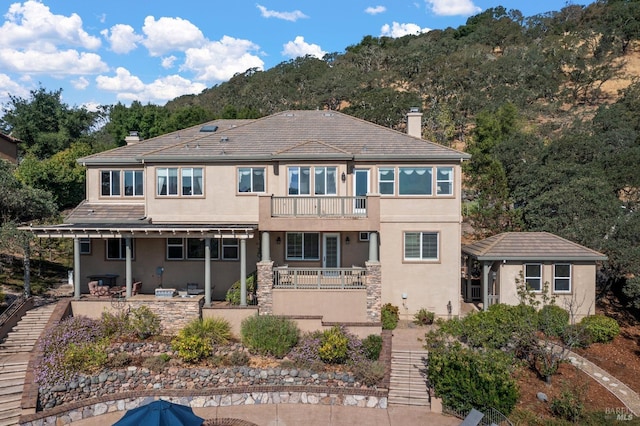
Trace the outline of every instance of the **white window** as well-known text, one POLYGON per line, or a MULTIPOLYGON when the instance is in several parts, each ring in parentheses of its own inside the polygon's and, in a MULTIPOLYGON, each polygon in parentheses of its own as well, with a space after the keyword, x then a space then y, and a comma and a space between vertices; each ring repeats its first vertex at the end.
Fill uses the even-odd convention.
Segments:
POLYGON ((288 195, 310 195, 310 167, 288 167, 288 195))
POLYGON ((102 170, 101 173, 101 196, 120 196, 120 170, 102 170))
POLYGON ((178 168, 158 168, 156 174, 157 172, 157 195, 162 196, 178 196, 178 168))
POLYGON ((239 246, 238 239, 226 238, 222 238, 222 260, 237 260, 239 257, 239 246))
POLYGON ((524 264, 524 279, 527 286, 531 291, 540 292, 542 289, 542 264, 524 264))
POLYGON ((124 196, 144 196, 143 170, 123 170, 124 176, 124 196))
POLYGON ((566 293, 571 292, 571 264, 554 264, 554 292, 564 292, 566 293))
POLYGON ((265 168, 255 167, 257 168, 250 167, 246 168, 238 168, 238 192, 248 192, 261 193, 265 192, 265 168))
POLYGON ((80 254, 91 254, 91 239, 89 238, 81 238, 79 239, 80 247, 80 254))
POLYGON ((337 167, 314 167, 315 177, 315 195, 337 195, 337 167))
POLYGON ((406 232, 404 235, 404 260, 427 260, 429 261, 438 260, 439 252, 439 234, 436 232, 406 232))
POLYGON ((399 195, 432 195, 432 167, 399 167, 399 195))
POLYGON ((184 196, 197 195, 203 195, 203 168, 181 168, 182 186, 182 194, 180 194, 184 196))
POLYGON ((286 239, 287 245, 286 250, 287 256, 287 260, 320 260, 319 233, 306 233, 292 232, 286 234, 286 239))
POLYGON ((436 170, 436 181, 437 195, 453 195, 453 167, 438 167, 436 170))
POLYGON ((184 256, 183 238, 169 238, 166 240, 167 244, 167 260, 182 260, 184 256))
MULTIPOLYGON (((111 239, 107 239, 106 242, 107 249, 106 250, 106 258, 109 260, 124 260, 126 257, 126 238, 113 238, 111 239)), ((134 256, 134 249, 135 245, 134 243, 135 239, 131 239, 131 243, 132 259, 134 256)))
POLYGON ((394 195, 395 191, 395 168, 380 168, 378 182, 379 180, 379 193, 382 195, 394 195))

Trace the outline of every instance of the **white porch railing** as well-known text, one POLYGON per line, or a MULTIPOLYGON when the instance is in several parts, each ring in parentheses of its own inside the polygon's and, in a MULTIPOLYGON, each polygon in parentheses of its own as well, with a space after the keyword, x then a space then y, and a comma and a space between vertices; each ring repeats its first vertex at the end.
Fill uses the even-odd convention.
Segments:
POLYGON ((302 289, 306 290, 319 289, 325 290, 336 289, 350 290, 355 289, 362 289, 366 288, 366 269, 361 267, 343 268, 319 268, 303 267, 299 268, 287 267, 274 267, 274 288, 281 289, 302 289))
POLYGON ((492 305, 500 303, 499 302, 499 295, 488 295, 488 307, 492 306, 492 305))
POLYGON ((275 196, 271 198, 271 213, 272 217, 317 217, 358 218, 367 217, 367 196, 322 196, 310 197, 304 196, 300 197, 296 196, 284 197, 275 196))

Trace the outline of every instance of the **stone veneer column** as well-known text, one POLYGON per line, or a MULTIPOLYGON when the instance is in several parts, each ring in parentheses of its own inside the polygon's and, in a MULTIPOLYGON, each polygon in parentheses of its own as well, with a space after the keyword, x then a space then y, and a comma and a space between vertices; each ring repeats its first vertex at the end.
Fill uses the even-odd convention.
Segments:
POLYGON ((369 261, 365 262, 366 272, 366 285, 367 311, 367 315, 369 322, 381 322, 381 309, 382 305, 381 292, 382 288, 381 277, 381 266, 380 262, 372 262, 369 261))
POLYGON ((264 261, 264 260, 257 263, 257 294, 259 314, 262 315, 273 314, 273 267, 274 261, 264 261))

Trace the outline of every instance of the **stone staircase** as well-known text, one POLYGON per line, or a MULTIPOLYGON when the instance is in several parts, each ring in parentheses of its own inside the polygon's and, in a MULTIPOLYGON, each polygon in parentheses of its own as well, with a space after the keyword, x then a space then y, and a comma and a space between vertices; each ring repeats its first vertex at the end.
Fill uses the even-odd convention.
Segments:
POLYGON ((29 354, 46 325, 55 307, 54 303, 29 310, 25 315, 11 331, 7 337, 0 345, 0 426, 17 425, 21 412, 20 408, 25 376, 29 360, 29 354))
POLYGON ((425 360, 428 352, 420 350, 392 350, 391 361, 391 373, 389 391, 389 405, 420 406, 430 406, 430 400, 426 383, 426 371, 425 360))

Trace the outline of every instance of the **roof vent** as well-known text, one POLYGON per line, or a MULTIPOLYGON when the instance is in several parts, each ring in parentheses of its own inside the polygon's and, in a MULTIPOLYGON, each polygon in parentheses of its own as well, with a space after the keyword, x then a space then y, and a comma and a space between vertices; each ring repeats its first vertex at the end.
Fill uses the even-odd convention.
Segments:
POLYGON ((218 126, 216 125, 205 125, 200 128, 200 132, 210 133, 211 132, 216 132, 218 128, 218 126))
POLYGON ((227 136, 223 136, 220 138, 220 142, 227 142, 229 141, 229 137, 227 136))

